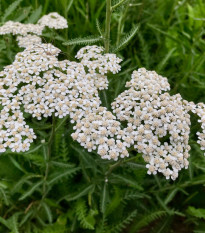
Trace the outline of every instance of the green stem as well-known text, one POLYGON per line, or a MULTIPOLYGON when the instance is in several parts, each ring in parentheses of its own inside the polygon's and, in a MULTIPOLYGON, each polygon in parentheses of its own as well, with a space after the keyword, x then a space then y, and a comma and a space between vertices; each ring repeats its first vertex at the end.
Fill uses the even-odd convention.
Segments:
POLYGON ((44 159, 46 166, 44 178, 43 187, 43 195, 42 199, 44 198, 46 191, 46 183, 48 175, 49 166, 48 162, 49 158, 48 145, 44 145, 43 147, 43 151, 44 159))
POLYGON ((104 40, 105 52, 108 53, 109 51, 110 35, 110 31, 111 15, 112 10, 111 5, 111 0, 106 0, 106 17, 105 32, 105 42, 104 40))
POLYGON ((48 143, 43 146, 43 150, 44 158, 46 165, 44 180, 43 187, 43 195, 42 199, 44 199, 47 193, 47 181, 49 169, 49 161, 51 156, 51 152, 53 140, 55 135, 55 116, 53 112, 52 117, 52 128, 50 137, 48 141, 48 143))
POLYGON ((107 110, 109 109, 108 99, 107 98, 106 91, 104 90, 102 90, 103 97, 105 106, 106 106, 107 110))

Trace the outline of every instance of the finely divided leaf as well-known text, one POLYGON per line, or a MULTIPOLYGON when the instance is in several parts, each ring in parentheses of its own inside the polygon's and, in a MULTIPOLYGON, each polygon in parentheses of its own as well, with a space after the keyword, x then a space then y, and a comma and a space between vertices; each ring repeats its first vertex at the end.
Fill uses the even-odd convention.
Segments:
POLYGON ((139 28, 138 24, 137 26, 136 24, 130 31, 129 33, 128 33, 120 40, 119 45, 112 49, 114 50, 112 52, 116 53, 117 52, 124 48, 133 38, 136 34, 139 28))
POLYGON ((38 182, 34 185, 20 197, 19 200, 23 200, 27 197, 31 195, 34 191, 36 191, 39 186, 43 184, 44 180, 42 180, 38 182))
POLYGON ((79 170, 80 170, 79 166, 78 168, 74 168, 62 171, 56 172, 58 173, 53 173, 52 176, 48 181, 48 185, 51 185, 56 182, 63 178, 67 177, 72 176, 79 170))
POLYGON ((97 42, 102 41, 103 38, 98 36, 87 36, 89 37, 80 38, 76 38, 72 39, 69 41, 63 43, 63 45, 82 45, 95 44, 97 42))
POLYGON ((78 192, 74 194, 69 195, 69 196, 63 198, 64 200, 64 198, 68 201, 71 201, 76 200, 83 196, 88 194, 89 192, 93 192, 95 187, 95 185, 93 184, 90 185, 86 188, 81 190, 83 191, 79 192, 78 192))
POLYGON ((103 37, 103 33, 102 30, 100 23, 98 19, 96 19, 96 26, 99 33, 101 37, 103 37))
POLYGON ((205 209, 192 207, 193 206, 189 206, 187 212, 191 215, 198 218, 202 218, 205 219, 205 209))

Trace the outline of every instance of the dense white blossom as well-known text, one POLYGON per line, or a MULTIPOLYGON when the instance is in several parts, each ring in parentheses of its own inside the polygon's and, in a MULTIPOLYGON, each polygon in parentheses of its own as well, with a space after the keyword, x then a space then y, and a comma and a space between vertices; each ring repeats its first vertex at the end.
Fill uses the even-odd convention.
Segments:
POLYGON ((0 103, 2 103, 4 107, 3 111, 20 111, 20 106, 22 106, 25 112, 29 113, 40 121, 44 117, 50 117, 53 113, 57 117, 62 118, 70 114, 71 122, 73 123, 84 117, 89 113, 94 111, 99 108, 101 102, 96 88, 93 79, 87 75, 82 64, 81 63, 71 62, 67 60, 63 61, 58 61, 57 56, 60 51, 59 49, 50 44, 40 44, 38 45, 28 46, 24 51, 17 54, 13 63, 5 68, 0 74, 0 103))
POLYGON ((173 180, 177 178, 178 172, 182 168, 187 168, 189 163, 187 159, 189 156, 188 152, 190 148, 188 144, 190 129, 190 117, 188 113, 189 110, 185 106, 181 97, 179 94, 171 96, 167 93, 161 93, 162 91, 169 90, 169 86, 166 79, 156 74, 156 72, 147 71, 143 68, 133 72, 131 81, 125 85, 130 88, 118 96, 112 104, 113 111, 119 120, 127 123, 127 127, 122 130, 128 135, 134 139, 132 143, 139 153, 142 153, 145 161, 147 163, 148 173, 156 174, 157 172, 161 172, 167 179, 171 177, 173 180))
POLYGON ((5 67, 3 72, 0 73, 3 78, 2 80, 3 84, 6 88, 2 89, 0 93, 12 97, 14 92, 19 98, 24 107, 24 111, 30 113, 34 117, 40 120, 43 117, 47 117, 52 115, 52 113, 61 118, 69 114, 74 122, 77 114, 78 118, 83 115, 85 111, 91 111, 100 105, 100 100, 92 79, 88 76, 86 76, 83 65, 79 63, 67 61, 61 61, 60 63, 56 57, 60 51, 60 50, 50 44, 42 44, 38 45, 35 45, 28 47, 22 52, 17 54, 12 65, 5 67))
POLYGON ((44 28, 44 26, 37 24, 23 24, 19 22, 9 21, 7 21, 4 25, 0 27, 0 35, 9 34, 18 35, 22 35, 24 36, 28 34, 28 33, 32 33, 37 35, 41 35, 44 28))
POLYGON ((116 54, 103 53, 104 51, 105 50, 101 47, 95 46, 96 45, 92 46, 86 46, 79 50, 76 56, 81 62, 81 64, 82 64, 88 68, 88 72, 91 74, 93 74, 98 73, 103 75, 108 73, 109 72, 113 73, 114 74, 118 73, 121 69, 121 66, 118 64, 123 60, 116 56, 116 54))
POLYGON ((24 36, 17 36, 16 41, 17 39, 19 47, 25 48, 36 44, 41 44, 41 42, 42 42, 40 37, 35 35, 28 34, 24 36))
MULTIPOLYGON (((198 121, 201 125, 201 129, 203 129, 199 132, 197 132, 198 138, 197 142, 200 146, 200 149, 204 151, 205 151, 205 104, 203 103, 198 103, 194 108, 192 103, 191 108, 191 110, 192 112, 197 114, 199 118, 198 121)), ((205 156, 205 153, 204 154, 205 156)))
POLYGON ((129 155, 127 150, 127 146, 122 139, 126 136, 123 132, 120 127, 120 122, 115 120, 116 118, 111 112, 107 111, 105 107, 99 107, 96 111, 88 114, 80 120, 78 120, 76 126, 74 127, 75 131, 72 135, 73 139, 78 141, 81 145, 81 146, 85 147, 88 151, 97 150, 97 153, 104 159, 112 159, 116 160, 120 157, 123 158, 129 155), (118 139, 119 135, 122 136, 118 139))
POLYGON ((76 58, 80 60, 81 64, 88 69, 88 75, 93 78, 95 86, 99 90, 107 89, 108 87, 108 80, 106 74, 111 73, 115 74, 119 72, 121 70, 121 66, 119 64, 122 60, 119 58, 114 54, 106 53, 105 55, 104 50, 104 48, 94 45, 92 46, 87 46, 80 49, 77 53, 76 58))
POLYGON ((68 25, 66 19, 60 15, 56 12, 52 12, 52 13, 47 14, 49 15, 44 15, 40 20, 39 18, 38 24, 40 25, 50 27, 48 28, 61 29, 68 28, 68 25))
MULTIPOLYGON (((54 116, 61 118, 69 115, 72 123, 74 123, 72 138, 89 151, 96 151, 104 159, 111 159, 115 160, 129 156, 128 149, 132 147, 141 154, 147 164, 148 174, 162 173, 166 178, 175 180, 178 176, 178 172, 183 168, 187 168, 189 164, 188 160, 190 147, 188 143, 190 130, 190 118, 189 111, 196 113, 202 126, 202 132, 197 133, 199 138, 198 142, 203 150, 205 150, 205 105, 201 103, 196 106, 194 103, 185 100, 178 94, 171 96, 167 91, 171 90, 167 79, 152 71, 148 71, 143 68, 134 71, 130 81, 126 83, 127 89, 116 98, 112 104, 112 112, 101 106, 98 90, 108 89, 108 82, 107 73, 119 73, 121 59, 114 54, 105 54, 103 47, 93 46, 87 46, 79 50, 76 56, 80 61, 79 63, 66 60, 62 61, 58 60, 59 49, 50 44, 43 44, 38 36, 27 35, 23 37, 18 37, 19 45, 27 49, 17 54, 13 63, 5 67, 0 73, 0 102, 1 106, 0 127, 0 152, 4 152, 8 148, 16 152, 29 150, 30 145, 36 137, 32 129, 26 124, 22 110, 40 120, 44 117, 54 116)), ((13 29, 12 34, 20 34, 13 29)), ((43 17, 40 22, 44 22, 43 17)))
POLYGON ((0 97, 2 108, 0 112, 0 153, 5 152, 7 148, 10 148, 12 152, 16 152, 25 151, 29 150, 30 145, 36 137, 32 129, 27 125, 23 116, 23 114, 20 110, 20 104, 19 99, 18 97, 12 98, 12 100, 1 95, 0 96, 0 97))

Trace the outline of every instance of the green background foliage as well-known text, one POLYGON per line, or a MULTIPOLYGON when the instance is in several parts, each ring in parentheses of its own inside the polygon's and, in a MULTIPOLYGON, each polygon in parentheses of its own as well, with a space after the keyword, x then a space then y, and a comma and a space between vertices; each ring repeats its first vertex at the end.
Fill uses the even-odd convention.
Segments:
MULTIPOLYGON (((130 157, 117 162, 103 160, 95 153, 89 153, 70 138, 72 127, 68 118, 56 121, 57 129, 50 159, 43 157, 45 145, 41 140, 49 140, 51 119, 40 121, 32 120, 28 117, 31 126, 35 126, 35 131, 38 136, 30 151, 23 153, 14 153, 6 152, 0 155, 0 232, 9 233, 50 233, 85 232, 110 233, 125 232, 134 233, 138 232, 161 233, 181 232, 187 233, 191 232, 200 233, 205 232, 205 187, 205 159, 203 153, 196 143, 197 139, 195 135, 198 126, 196 117, 192 115, 192 126, 190 138, 191 153, 189 169, 181 171, 176 181, 166 180, 162 175, 152 176, 147 175, 144 161, 135 150, 130 151, 130 157)), ((205 101, 205 28, 205 3, 201 0, 126 0, 120 5, 121 0, 116 0, 111 3, 116 6, 112 14, 110 49, 123 59, 122 70, 119 74, 109 76, 109 90, 100 93, 103 105, 110 109, 110 104, 124 89, 125 82, 129 80, 133 70, 143 67, 149 70, 155 70, 160 74, 167 77, 172 87, 171 94, 180 93, 183 98, 196 103, 205 101)), ((75 60, 75 54, 78 49, 87 44, 104 45, 103 40, 105 24, 105 0, 23 0, 11 1, 0 1, 0 20, 2 26, 5 21, 11 20, 26 23, 36 23, 41 16, 53 12, 57 12, 66 18, 69 25, 68 29, 55 31, 45 30, 43 36, 45 43, 52 43, 63 51, 59 59, 75 60)), ((18 47, 14 37, 10 35, 0 36, 0 69, 12 62, 17 52, 22 51, 18 47)))

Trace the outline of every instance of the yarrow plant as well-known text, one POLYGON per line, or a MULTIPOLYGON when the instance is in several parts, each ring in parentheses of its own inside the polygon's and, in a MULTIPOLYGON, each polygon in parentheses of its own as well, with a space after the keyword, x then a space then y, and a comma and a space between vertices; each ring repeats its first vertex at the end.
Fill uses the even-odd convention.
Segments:
MULTIPOLYGON (((201 149, 205 151, 205 104, 196 104, 183 100, 179 93, 172 96, 167 92, 171 89, 167 79, 154 72, 141 68, 133 72, 130 81, 126 83, 126 90, 119 95, 112 103, 112 112, 103 106, 98 92, 108 88, 108 77, 109 73, 116 74, 121 70, 120 64, 122 60, 117 55, 108 52, 109 47, 107 43, 109 38, 105 38, 105 48, 95 45, 83 47, 77 52, 76 57, 80 62, 65 60, 61 61, 57 58, 61 50, 50 44, 44 44, 40 37, 44 28, 64 29, 68 27, 67 22, 64 18, 56 13, 51 13, 42 17, 37 24, 25 24, 9 21, 0 28, 1 35, 10 33, 17 36, 18 45, 26 50, 17 54, 12 64, 5 67, 0 73, 0 102, 1 106, 0 125, 0 152, 4 152, 9 149, 13 152, 28 151, 32 142, 37 138, 35 131, 25 121, 24 112, 39 120, 49 117, 53 119, 69 117, 73 127, 72 138, 89 152, 96 151, 102 159, 114 160, 129 157, 129 151, 133 149, 140 153, 147 164, 148 174, 162 173, 168 179, 175 180, 178 176, 178 172, 183 168, 187 169, 189 164, 188 160, 189 156, 190 111, 199 115, 203 131, 198 133, 201 149)), ((106 32, 109 36, 109 26, 106 32)))
POLYGON ((34 44, 38 44, 41 43, 41 38, 38 36, 41 36, 44 29, 47 27, 51 29, 63 29, 68 28, 68 25, 66 19, 55 12, 44 15, 44 16, 38 20, 37 24, 23 24, 19 22, 9 21, 4 24, 4 25, 0 27, 0 35, 10 34, 15 35, 17 35, 17 39, 19 47, 25 48, 34 44))

